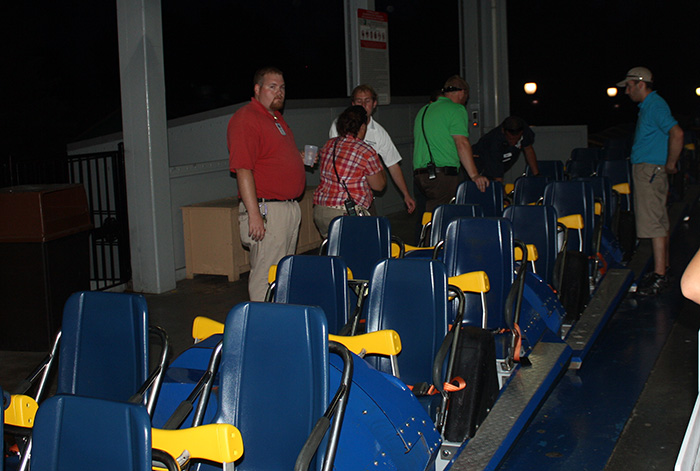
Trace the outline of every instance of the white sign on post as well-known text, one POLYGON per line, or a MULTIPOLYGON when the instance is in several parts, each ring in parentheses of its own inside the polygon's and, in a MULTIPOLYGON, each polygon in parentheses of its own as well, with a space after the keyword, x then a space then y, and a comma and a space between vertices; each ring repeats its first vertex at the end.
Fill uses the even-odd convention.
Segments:
POLYGON ((378 94, 378 103, 382 105, 390 104, 390 77, 388 43, 388 15, 385 13, 361 9, 357 9, 358 21, 359 57, 359 84, 370 84, 378 94))

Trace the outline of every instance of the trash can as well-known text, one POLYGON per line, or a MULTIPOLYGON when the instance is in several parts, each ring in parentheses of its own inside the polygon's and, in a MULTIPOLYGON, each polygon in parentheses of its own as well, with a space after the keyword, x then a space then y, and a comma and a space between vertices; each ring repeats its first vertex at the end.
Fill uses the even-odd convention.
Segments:
POLYGON ((85 191, 82 185, 63 185, 25 185, 0 189, 0 350, 25 351, 45 351, 49 349, 55 335, 61 326, 63 306, 73 292, 90 289, 89 232, 92 228, 85 191))

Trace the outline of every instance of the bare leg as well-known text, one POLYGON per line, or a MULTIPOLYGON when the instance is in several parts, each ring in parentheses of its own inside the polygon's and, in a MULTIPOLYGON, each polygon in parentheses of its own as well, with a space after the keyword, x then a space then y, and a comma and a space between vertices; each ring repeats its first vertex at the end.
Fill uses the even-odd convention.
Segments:
POLYGON ((662 275, 666 275, 666 267, 668 262, 669 242, 669 237, 667 236, 652 238, 652 243, 654 262, 654 269, 656 274, 662 275))

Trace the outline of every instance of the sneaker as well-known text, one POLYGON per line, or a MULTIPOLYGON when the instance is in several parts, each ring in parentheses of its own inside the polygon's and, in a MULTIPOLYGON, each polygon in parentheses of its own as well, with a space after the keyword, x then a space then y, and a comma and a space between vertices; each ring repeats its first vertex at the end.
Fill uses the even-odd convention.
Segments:
POLYGON ((658 275, 653 271, 649 271, 651 272, 648 272, 643 276, 639 282, 639 287, 643 287, 651 283, 652 283, 653 278, 658 275))
POLYGON ((652 272, 651 276, 647 278, 642 282, 636 293, 641 296, 650 296, 659 294, 667 288, 669 284, 669 277, 666 275, 660 275, 652 272))

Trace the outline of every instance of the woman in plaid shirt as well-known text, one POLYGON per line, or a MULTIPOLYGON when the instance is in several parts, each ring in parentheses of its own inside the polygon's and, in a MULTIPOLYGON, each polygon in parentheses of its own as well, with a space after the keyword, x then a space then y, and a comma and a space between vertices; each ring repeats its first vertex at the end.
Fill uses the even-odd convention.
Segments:
POLYGON ((327 236, 328 226, 333 218, 347 214, 346 203, 349 199, 356 205, 358 213, 367 210, 372 203, 373 197, 372 190, 381 191, 386 186, 386 177, 378 154, 371 146, 363 141, 366 132, 368 118, 365 109, 361 106, 355 105, 346 109, 337 120, 338 137, 329 139, 320 152, 320 183, 314 194, 314 221, 323 237, 327 236))

